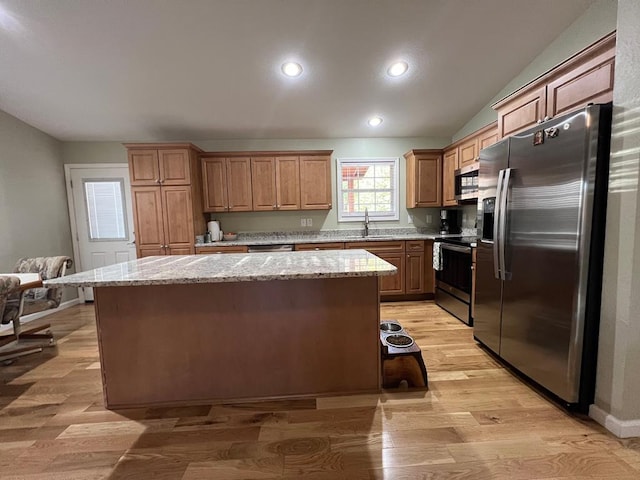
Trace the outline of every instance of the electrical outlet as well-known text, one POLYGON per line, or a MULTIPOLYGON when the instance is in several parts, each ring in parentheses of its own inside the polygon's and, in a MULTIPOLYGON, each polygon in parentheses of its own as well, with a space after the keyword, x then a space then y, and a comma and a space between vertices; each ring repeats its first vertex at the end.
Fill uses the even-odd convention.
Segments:
POLYGON ((307 218, 307 226, 310 227, 311 227, 313 223, 312 218, 307 218))
POLYGON ((408 224, 413 224, 413 219, 411 214, 408 214, 408 224))
POLYGON ((427 224, 431 224, 432 222, 432 215, 428 214, 426 214, 426 222, 427 224))
POLYGON ((305 218, 301 218, 300 223, 300 224, 302 227, 306 227, 307 225, 307 219, 305 218))

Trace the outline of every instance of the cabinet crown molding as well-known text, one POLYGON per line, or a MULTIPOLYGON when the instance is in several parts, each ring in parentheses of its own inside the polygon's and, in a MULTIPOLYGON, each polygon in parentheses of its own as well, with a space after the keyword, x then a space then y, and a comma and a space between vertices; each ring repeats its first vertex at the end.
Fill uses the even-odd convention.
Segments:
POLYGON ((129 149, 157 149, 155 150, 164 149, 192 149, 199 153, 205 152, 202 149, 191 143, 123 143, 122 145, 129 149))
POLYGON ((333 154, 333 150, 280 150, 276 151, 226 151, 202 152, 201 157, 246 157, 269 156, 324 156, 333 154))

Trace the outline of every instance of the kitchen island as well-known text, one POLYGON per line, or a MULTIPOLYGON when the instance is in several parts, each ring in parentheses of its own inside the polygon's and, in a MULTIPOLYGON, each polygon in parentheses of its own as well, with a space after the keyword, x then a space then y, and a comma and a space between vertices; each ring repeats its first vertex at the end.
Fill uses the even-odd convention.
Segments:
POLYGON ((395 274, 396 267, 363 250, 148 257, 46 281, 45 286, 93 287, 105 403, 107 408, 118 408, 238 400, 249 400, 377 391, 380 387, 379 310, 378 276, 395 274))

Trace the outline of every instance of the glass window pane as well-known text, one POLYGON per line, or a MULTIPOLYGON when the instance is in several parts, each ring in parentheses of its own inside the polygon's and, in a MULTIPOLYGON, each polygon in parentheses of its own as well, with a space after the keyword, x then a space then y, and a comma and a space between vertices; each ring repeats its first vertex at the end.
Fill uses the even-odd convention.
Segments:
POLYGON ((93 180, 84 182, 85 197, 87 209, 90 240, 123 240, 128 238, 124 212, 123 189, 123 182, 111 180, 93 180))

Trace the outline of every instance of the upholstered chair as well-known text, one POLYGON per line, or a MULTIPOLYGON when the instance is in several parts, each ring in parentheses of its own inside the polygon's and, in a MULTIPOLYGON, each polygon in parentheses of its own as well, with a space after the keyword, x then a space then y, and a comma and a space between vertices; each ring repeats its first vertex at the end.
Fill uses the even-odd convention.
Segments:
MULTIPOLYGON (((48 257, 20 258, 13 269, 13 273, 39 273, 42 280, 46 280, 60 277, 65 275, 67 268, 71 267, 73 262, 70 257, 64 256, 48 257)), ((30 289, 25 292, 24 299, 24 304, 22 315, 26 315, 50 309, 57 308, 60 304, 63 293, 63 288, 40 288, 30 289)))
POLYGON ((20 281, 17 277, 7 276, 0 276, 0 319, 2 324, 9 323, 17 319, 19 315, 19 303, 8 302, 11 296, 19 295, 19 289, 20 281))

